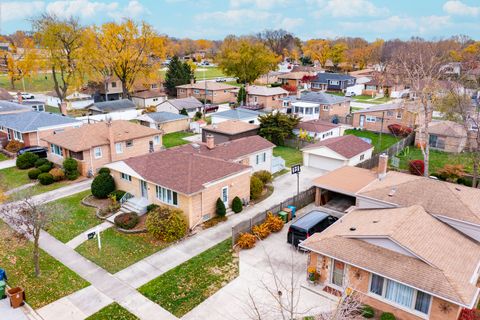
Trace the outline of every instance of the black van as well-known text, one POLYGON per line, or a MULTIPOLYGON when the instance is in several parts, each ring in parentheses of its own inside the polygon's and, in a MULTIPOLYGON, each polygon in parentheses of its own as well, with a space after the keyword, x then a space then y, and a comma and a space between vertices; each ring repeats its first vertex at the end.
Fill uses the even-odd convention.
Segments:
POLYGON ((33 153, 39 156, 39 158, 47 158, 47 149, 43 147, 39 146, 27 146, 29 147, 24 147, 20 149, 17 153, 17 156, 21 155, 27 152, 33 153))
POLYGON ((315 210, 308 213, 297 220, 291 224, 289 228, 287 238, 287 242, 297 247, 300 242, 306 239, 314 233, 321 232, 338 220, 338 218, 331 216, 324 212, 315 210))

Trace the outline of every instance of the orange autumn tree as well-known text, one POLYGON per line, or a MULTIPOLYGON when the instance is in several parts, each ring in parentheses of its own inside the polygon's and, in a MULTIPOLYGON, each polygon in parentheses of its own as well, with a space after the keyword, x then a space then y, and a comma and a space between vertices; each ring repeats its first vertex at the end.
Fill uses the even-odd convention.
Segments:
POLYGON ((6 51, 4 55, 4 63, 7 68, 7 73, 11 84, 11 88, 15 90, 15 82, 30 76, 38 70, 39 63, 37 49, 35 48, 35 44, 32 38, 26 36, 23 32, 17 31, 16 33, 6 39, 9 44, 10 50, 6 51))
POLYGON ((331 41, 323 39, 312 39, 307 41, 303 47, 303 51, 306 56, 310 57, 312 61, 318 61, 323 69, 326 63, 330 57, 332 52, 332 48, 331 41))

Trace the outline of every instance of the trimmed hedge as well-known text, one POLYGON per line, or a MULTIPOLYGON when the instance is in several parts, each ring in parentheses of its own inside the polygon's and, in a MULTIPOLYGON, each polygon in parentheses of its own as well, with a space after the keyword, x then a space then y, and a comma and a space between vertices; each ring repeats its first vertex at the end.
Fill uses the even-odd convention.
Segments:
POLYGON ((216 202, 216 215, 220 217, 224 217, 226 214, 226 208, 224 203, 219 197, 216 202))
POLYGON ((396 320, 396 318, 393 314, 388 312, 383 312, 385 313, 382 313, 380 320, 396 320))
POLYGON ((127 212, 118 215, 115 217, 114 222, 117 227, 128 230, 132 229, 138 224, 139 220, 139 218, 137 214, 133 212, 127 212))
POLYGON ((39 168, 34 168, 28 171, 28 177, 33 180, 38 178, 38 176, 42 173, 39 168))
POLYGON ((150 212, 160 207, 159 205, 155 204, 151 204, 146 207, 147 212, 150 212))
POLYGON ((257 177, 261 180, 264 185, 269 183, 272 182, 273 178, 272 174, 268 171, 264 170, 262 170, 254 173, 253 175, 257 177))
POLYGON ((367 305, 364 305, 362 308, 362 316, 365 318, 373 318, 375 314, 374 310, 371 306, 367 305))
POLYGON ((423 176, 424 174, 425 168, 424 161, 419 159, 417 160, 413 160, 409 162, 409 171, 412 175, 423 176))
POLYGON ((232 205, 232 210, 234 213, 238 213, 242 211, 243 209, 243 205, 241 199, 237 196, 233 198, 232 205))
POLYGON ((181 239, 186 235, 188 227, 187 222, 182 211, 178 209, 171 209, 167 207, 159 207, 149 212, 145 223, 147 231, 153 236, 161 241, 169 243, 181 239))
POLYGON ((26 169, 34 167, 35 163, 39 158, 38 155, 34 154, 30 152, 27 152, 18 156, 16 159, 16 166, 20 169, 26 169))
POLYGON ((40 183, 40 184, 45 185, 49 185, 53 183, 54 183, 54 179, 52 175, 49 173, 42 173, 38 175, 38 179, 40 183))
POLYGON ((49 163, 49 160, 45 158, 39 158, 35 163, 34 165, 37 169, 38 168, 43 165, 49 163))
POLYGON ((91 188, 92 195, 93 195, 97 198, 101 199, 105 199, 109 197, 107 196, 114 191, 115 191, 115 182, 113 177, 109 174, 101 174, 96 176, 92 183, 91 188))
POLYGON ((109 168, 102 167, 104 168, 99 169, 98 174, 110 174, 111 172, 109 168))
POLYGON ((49 172, 53 177, 56 182, 60 181, 64 179, 65 179, 65 175, 64 171, 60 168, 54 168, 49 171, 49 172))
POLYGON ((46 173, 50 171, 52 169, 53 165, 53 164, 49 162, 45 164, 44 164, 37 168, 43 173, 46 173))
POLYGON ((63 165, 63 166, 67 179, 72 180, 76 180, 79 176, 80 175, 78 171, 78 161, 72 158, 68 158, 64 160, 63 165))

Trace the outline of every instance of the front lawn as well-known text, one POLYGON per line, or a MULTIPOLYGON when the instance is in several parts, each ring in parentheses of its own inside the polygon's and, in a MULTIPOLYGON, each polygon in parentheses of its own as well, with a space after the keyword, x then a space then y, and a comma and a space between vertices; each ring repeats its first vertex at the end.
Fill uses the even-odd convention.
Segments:
POLYGON ((9 91, 19 91, 19 90, 33 93, 36 92, 42 92, 49 91, 53 90, 54 86, 53 79, 51 74, 47 74, 39 73, 40 74, 35 74, 29 77, 25 77, 24 81, 25 85, 25 90, 23 88, 22 81, 15 81, 15 89, 12 88, 9 77, 5 75, 0 75, 0 87, 7 89, 9 91))
POLYGON ((14 189, 31 182, 27 174, 28 170, 21 170, 15 167, 10 167, 12 168, 8 168, 0 170, 0 184, 4 191, 6 191, 14 189))
POLYGON ((102 249, 98 250, 98 245, 96 240, 90 240, 85 242, 75 249, 79 253, 85 257, 111 273, 115 273, 122 270, 140 260, 166 247, 166 244, 156 240, 148 234, 126 234, 118 232, 114 227, 101 232, 102 249))
MULTIPOLYGON (((457 154, 444 152, 435 150, 430 150, 429 167, 429 173, 432 174, 446 165, 444 164, 460 164, 464 166, 466 172, 472 173, 473 169, 472 161, 469 153, 461 153, 457 154)), ((423 160, 423 155, 420 148, 416 148, 410 147, 407 152, 403 152, 398 154, 397 156, 400 160, 400 169, 408 170, 408 165, 409 161, 418 159, 423 160)))
POLYGON ((0 161, 3 161, 11 159, 4 154, 0 152, 0 161))
MULTIPOLYGON (((202 66, 198 66, 195 71, 195 78, 197 81, 201 81, 205 78, 206 79, 210 79, 218 77, 225 77, 225 75, 219 68, 215 67, 202 66)), ((160 77, 164 80, 165 76, 167 68, 163 68, 165 69, 160 70, 160 77)))
POLYGON ((139 288, 139 291, 147 297, 178 317, 182 317, 184 315, 238 276, 239 272, 238 260, 231 248, 231 240, 228 239, 196 256, 139 288))
POLYGON ((68 242, 76 236, 89 229, 101 223, 101 220, 98 219, 95 214, 95 208, 85 206, 81 204, 81 200, 85 197, 90 194, 90 191, 85 191, 74 195, 60 199, 51 204, 60 206, 61 213, 57 215, 54 215, 52 219, 46 227, 46 231, 56 238, 64 243, 68 242))
POLYGON ((165 148, 169 148, 189 143, 189 141, 183 139, 183 138, 193 136, 194 134, 195 133, 186 132, 180 131, 182 132, 175 132, 163 135, 162 140, 163 138, 163 144, 165 148))
POLYGON ((284 146, 278 146, 273 148, 273 155, 276 157, 282 157, 285 161, 285 166, 288 168, 296 164, 302 164, 303 160, 302 152, 299 150, 295 148, 284 146))
POLYGON ((351 129, 346 129, 344 135, 351 134, 360 137, 371 139, 372 143, 374 147, 374 152, 377 153, 387 149, 394 144, 402 139, 389 134, 383 133, 381 139, 381 143, 379 146, 380 135, 379 133, 368 131, 363 131, 351 129))
POLYGON ((89 285, 89 283, 82 279, 75 273, 46 253, 41 250, 40 257, 40 264, 41 274, 37 279, 34 275, 32 256, 33 246, 31 242, 22 238, 0 220, 0 266, 6 270, 8 277, 8 284, 13 287, 20 286, 24 288, 26 293, 27 302, 35 309, 39 308, 81 289, 89 285))
POLYGON ((120 320, 135 320, 140 319, 132 314, 127 310, 115 302, 103 308, 99 311, 84 320, 113 320, 111 319, 120 320))

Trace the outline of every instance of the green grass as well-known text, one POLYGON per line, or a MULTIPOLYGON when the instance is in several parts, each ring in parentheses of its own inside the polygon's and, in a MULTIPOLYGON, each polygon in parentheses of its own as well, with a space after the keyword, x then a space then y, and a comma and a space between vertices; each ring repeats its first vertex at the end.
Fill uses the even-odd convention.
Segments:
POLYGON ((244 84, 238 83, 235 81, 227 81, 229 82, 225 82, 225 84, 231 85, 233 86, 240 87, 244 84))
MULTIPOLYGON (((466 172, 472 173, 473 169, 473 165, 470 154, 466 152, 457 154, 444 152, 430 149, 429 166, 429 174, 435 173, 439 169, 443 168, 447 164, 460 164, 464 166, 466 172)), ((407 152, 403 152, 398 154, 397 156, 400 160, 400 169, 408 170, 408 165, 409 161, 418 159, 423 160, 423 155, 420 148, 416 148, 410 147, 407 152)))
POLYGON ((11 159, 5 155, 6 154, 0 153, 0 161, 3 161, 11 159))
POLYGON ((62 214, 55 215, 46 227, 46 231, 59 240, 65 243, 72 239, 83 232, 101 223, 101 221, 95 215, 95 208, 85 206, 81 204, 81 200, 85 197, 90 194, 90 191, 85 191, 74 195, 60 199, 52 203, 54 205, 58 205, 62 214))
MULTIPOLYGON (((30 77, 25 78, 24 82, 25 84, 25 91, 30 92, 41 92, 52 91, 54 87, 53 80, 51 74, 45 74, 42 73, 34 75, 30 77)), ((12 88, 9 78, 5 75, 0 75, 0 86, 10 91, 24 91, 23 84, 22 86, 22 81, 15 81, 15 89, 12 88)))
POLYGON ((60 113, 60 109, 57 107, 50 106, 46 105, 45 108, 47 112, 54 113, 60 113))
MULTIPOLYGON (((227 76, 218 68, 216 67, 206 67, 198 66, 196 71, 195 72, 195 77, 197 81, 202 80, 204 80, 203 79, 205 75, 205 79, 210 79, 218 77, 223 77, 227 76), (202 70, 205 69, 205 72, 198 70, 202 70)), ((165 78, 166 70, 160 70, 159 72, 160 76, 163 80, 165 78)))
POLYGON ((357 136, 371 139, 374 150, 377 153, 389 148, 392 145, 396 143, 401 139, 396 137, 392 135, 383 133, 382 136, 381 143, 379 146, 380 135, 377 133, 369 131, 363 131, 351 129, 345 130, 344 136, 349 134, 357 136))
POLYGON ((231 249, 231 240, 228 239, 208 250, 178 266, 139 288, 139 291, 147 297, 178 317, 182 317, 184 315, 238 276, 239 271, 238 262, 231 249))
POLYGON ((166 244, 155 240, 148 234, 126 234, 118 232, 114 228, 110 228, 101 233, 102 249, 98 250, 98 245, 96 240, 92 240, 85 242, 74 250, 111 273, 115 273, 152 254, 166 247, 166 244))
POLYGON ((10 167, 12 168, 8 168, 0 170, 0 187, 5 191, 11 190, 31 182, 27 174, 28 170, 21 170, 15 167, 10 167))
POLYGON ((338 96, 345 96, 345 93, 344 93, 340 91, 327 91, 326 93, 338 96))
MULTIPOLYGON (((58 189, 68 185, 68 181, 60 181, 49 185, 45 185, 37 184, 33 186, 27 188, 23 190, 17 192, 12 195, 13 198, 18 199, 27 196, 32 196, 40 194, 58 189)), ((32 180, 29 181, 33 182, 32 180)))
POLYGON ((5 269, 8 275, 8 284, 13 287, 20 286, 24 288, 26 293, 27 302, 35 309, 39 308, 81 289, 89 285, 89 283, 82 279, 72 271, 43 251, 40 254, 40 266, 41 274, 38 278, 34 276, 32 257, 32 243, 20 237, 10 229, 7 225, 0 221, 0 262, 0 266, 5 269))
POLYGON ((112 303, 84 320, 135 320, 139 319, 121 306, 116 303, 112 303))
POLYGON ((278 146, 273 148, 273 155, 276 157, 280 156, 281 157, 285 160, 285 163, 286 167, 290 167, 295 164, 302 164, 303 160, 302 153, 301 151, 294 148, 283 146, 278 146))
POLYGON ((368 95, 360 95, 353 97, 354 101, 361 102, 361 103, 378 104, 382 104, 387 102, 391 100, 391 98, 387 97, 380 98, 376 99, 368 95))
POLYGON ((167 148, 169 148, 189 143, 189 141, 183 139, 183 138, 191 136, 195 135, 194 134, 189 132, 174 132, 172 133, 166 134, 162 137, 163 143, 163 145, 167 148))

